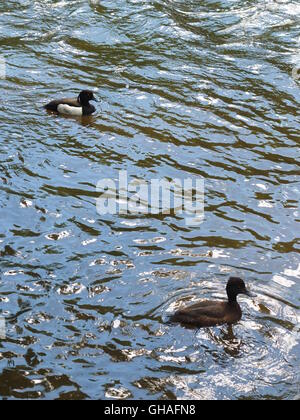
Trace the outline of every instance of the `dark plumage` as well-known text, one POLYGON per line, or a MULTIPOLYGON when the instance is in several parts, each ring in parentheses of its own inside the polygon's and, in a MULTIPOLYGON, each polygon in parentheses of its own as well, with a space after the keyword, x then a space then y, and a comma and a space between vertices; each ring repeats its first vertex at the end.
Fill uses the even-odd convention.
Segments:
POLYGON ((93 92, 89 90, 83 90, 77 98, 69 99, 71 98, 63 98, 58 100, 54 100, 44 106, 45 109, 56 112, 69 115, 84 116, 93 114, 96 110, 94 106, 90 104, 90 101, 98 101, 95 97, 93 92))
POLYGON ((173 315, 171 316, 170 321, 196 327, 209 327, 224 324, 233 324, 239 321, 242 316, 242 312, 237 300, 237 295, 242 294, 252 297, 256 296, 247 290, 243 279, 233 277, 228 280, 226 289, 228 298, 228 301, 207 301, 199 302, 193 305, 178 311, 173 315))

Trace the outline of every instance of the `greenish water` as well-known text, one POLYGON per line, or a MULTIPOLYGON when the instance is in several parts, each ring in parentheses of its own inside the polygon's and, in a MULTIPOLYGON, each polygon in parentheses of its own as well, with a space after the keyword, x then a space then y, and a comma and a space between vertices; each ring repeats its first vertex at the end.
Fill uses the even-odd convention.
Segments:
POLYGON ((299 34, 300 3, 291 1, 188 1, 184 0, 42 1, 8 0, 0 4, 0 214, 0 316, 5 319, 6 337, 0 340, 0 397, 5 398, 52 399, 56 398, 213 399, 265 398, 294 399, 300 396, 299 303, 300 299, 299 216, 299 81, 297 69, 300 65, 299 34), (118 179, 119 170, 127 170, 130 177, 145 179, 203 177, 205 181, 205 221, 199 226, 187 226, 181 215, 99 215, 96 210, 97 182, 104 178, 118 179), (223 297, 228 275, 241 275, 257 295, 256 299, 241 299, 243 320, 232 328, 226 326, 203 330, 189 330, 165 322, 169 313, 182 304, 209 297, 223 297), (66 118, 45 112, 41 106, 55 96, 75 96, 83 87, 95 90, 101 99, 97 114, 87 119, 66 118))

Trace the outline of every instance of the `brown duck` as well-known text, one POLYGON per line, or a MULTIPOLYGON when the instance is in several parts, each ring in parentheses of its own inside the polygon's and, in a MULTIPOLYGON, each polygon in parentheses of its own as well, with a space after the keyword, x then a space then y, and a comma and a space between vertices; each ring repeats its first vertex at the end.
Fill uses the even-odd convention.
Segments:
POLYGON ((226 288, 228 299, 228 301, 205 301, 199 302, 189 307, 178 310, 175 314, 171 316, 170 321, 180 323, 184 325, 198 327, 198 328, 205 327, 210 327, 225 324, 233 324, 238 322, 242 316, 242 311, 237 301, 237 295, 242 294, 252 297, 256 296, 247 289, 244 282, 241 278, 231 277, 228 282, 226 288))

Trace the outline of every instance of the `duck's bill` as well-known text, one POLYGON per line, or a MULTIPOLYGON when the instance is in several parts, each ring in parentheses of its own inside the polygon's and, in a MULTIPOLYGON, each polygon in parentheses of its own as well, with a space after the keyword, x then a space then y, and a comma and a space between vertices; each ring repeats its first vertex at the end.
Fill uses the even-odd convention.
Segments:
POLYGON ((248 296, 253 298, 257 296, 255 293, 251 292, 250 291, 246 289, 244 292, 244 294, 248 296))
POLYGON ((93 96, 93 100, 96 102, 100 102, 99 98, 94 94, 93 96))

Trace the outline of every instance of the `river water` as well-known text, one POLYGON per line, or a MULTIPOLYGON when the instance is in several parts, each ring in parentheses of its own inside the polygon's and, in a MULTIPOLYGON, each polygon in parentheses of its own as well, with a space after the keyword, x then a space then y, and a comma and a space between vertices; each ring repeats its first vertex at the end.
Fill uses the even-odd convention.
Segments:
POLYGON ((0 4, 0 332, 0 397, 14 399, 251 399, 300 399, 300 380, 299 309, 300 305, 299 210, 299 143, 300 59, 299 2, 280 0, 219 1, 199 0, 84 0, 7 0, 0 4), (205 179, 205 218, 201 225, 189 225, 182 214, 102 214, 96 211, 97 183, 105 178, 117 180, 121 171, 127 171, 129 179, 205 179), (236 326, 194 330, 166 323, 168 315, 179 306, 210 297, 222 298, 229 275, 240 275, 257 295, 256 299, 240 298, 244 318, 236 326), (41 107, 51 98, 76 95, 84 88, 93 89, 101 100, 94 116, 86 118, 63 117, 48 113, 41 107))

